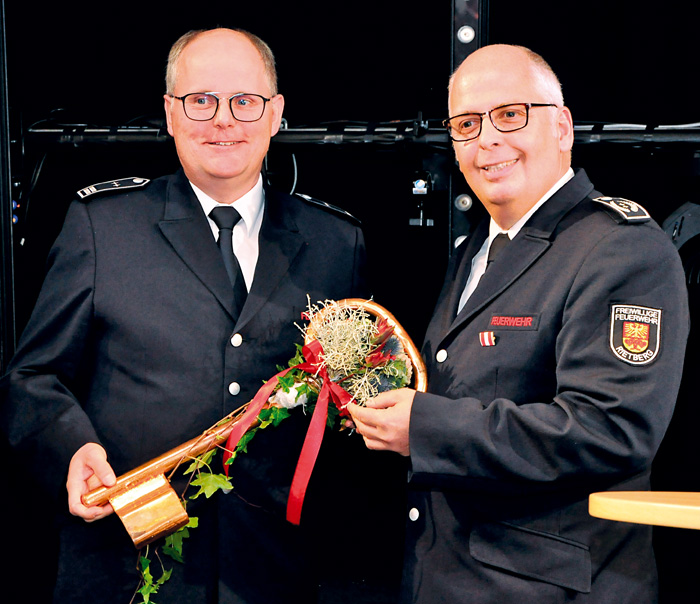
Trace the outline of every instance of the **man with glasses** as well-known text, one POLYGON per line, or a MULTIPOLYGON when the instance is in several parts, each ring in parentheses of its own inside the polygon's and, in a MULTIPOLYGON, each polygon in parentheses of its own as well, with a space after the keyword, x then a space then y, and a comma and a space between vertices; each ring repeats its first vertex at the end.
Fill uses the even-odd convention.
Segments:
MULTIPOLYGON (((62 232, 51 253, 45 284, 3 384, 8 403, 3 423, 11 442, 26 455, 37 475, 64 501, 67 481, 69 513, 60 518, 60 560, 54 602, 129 603, 138 582, 136 550, 110 507, 84 507, 80 495, 192 438, 253 398, 260 386, 291 358, 301 334, 295 324, 311 301, 365 296, 363 235, 355 221, 339 211, 275 191, 264 184, 260 171, 272 137, 279 130, 285 99, 278 93, 273 55, 261 39, 241 31, 218 29, 187 34, 174 44, 168 61, 165 109, 169 134, 173 135, 182 171, 147 183, 144 179, 128 179, 86 188, 69 210, 62 232), (237 220, 225 223, 228 210, 235 210, 237 220)), ((153 600, 166 603, 245 603, 314 602, 317 582, 307 548, 308 533, 284 520, 286 497, 308 423, 301 417, 283 422, 268 439, 263 433, 232 466, 233 494, 190 503, 187 511, 200 519, 183 546, 184 566, 163 558, 173 575, 153 600)), ((151 549, 153 576, 160 577, 160 563, 151 549)))
POLYGON ((455 253, 422 350, 428 367, 428 394, 405 389, 377 396, 367 408, 349 407, 368 448, 395 451, 411 459, 404 584, 406 601, 421 603, 513 604, 575 601, 596 604, 650 603, 656 601, 656 574, 649 527, 596 519, 588 515, 588 494, 602 490, 648 490, 650 465, 671 417, 679 385, 689 321, 683 271, 675 248, 642 207, 625 199, 605 197, 595 190, 584 172, 570 169, 574 126, 555 74, 539 55, 519 46, 493 45, 474 52, 459 67, 450 81, 448 129, 461 171, 489 214, 455 253))

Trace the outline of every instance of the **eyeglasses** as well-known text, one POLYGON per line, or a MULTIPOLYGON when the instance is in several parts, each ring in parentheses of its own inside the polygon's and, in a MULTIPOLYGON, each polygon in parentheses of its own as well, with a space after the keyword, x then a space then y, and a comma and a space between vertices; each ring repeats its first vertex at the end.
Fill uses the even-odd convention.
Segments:
POLYGON ((483 116, 488 115, 493 126, 500 132, 513 132, 524 128, 528 125, 530 108, 545 107, 556 107, 556 104, 530 103, 514 103, 497 107, 483 113, 468 113, 451 117, 443 121, 443 125, 447 128, 451 140, 457 142, 464 142, 478 138, 482 130, 483 116))
MULTIPOLYGON (((189 119, 196 121, 207 121, 213 119, 217 112, 220 100, 224 100, 211 91, 204 93, 190 93, 183 96, 168 95, 182 101, 184 112, 189 119)), ((263 115, 266 103, 272 99, 256 94, 238 93, 227 98, 233 118, 241 122, 254 122, 259 120, 263 115)))

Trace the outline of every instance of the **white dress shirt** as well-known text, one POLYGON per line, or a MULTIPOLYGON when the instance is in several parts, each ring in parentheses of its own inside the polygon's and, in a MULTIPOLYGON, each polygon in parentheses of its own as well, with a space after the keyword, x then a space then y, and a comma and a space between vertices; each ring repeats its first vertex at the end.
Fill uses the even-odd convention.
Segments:
MULTIPOLYGON (((259 252, 259 234, 264 212, 264 194, 262 174, 256 184, 251 190, 233 203, 235 208, 239 213, 242 219, 234 226, 232 238, 233 249, 243 274, 247 290, 250 291, 252 284, 259 252)), ((218 227, 208 215, 214 207, 228 205, 220 204, 194 185, 190 183, 207 217, 215 239, 218 239, 218 227)))
POLYGON ((489 235, 477 254, 472 259, 470 274, 464 289, 461 295, 457 312, 460 312, 476 288, 486 269, 488 253, 492 242, 498 234, 504 233, 512 240, 535 212, 555 193, 575 175, 573 171, 570 167, 565 175, 518 221, 507 231, 503 231, 492 218, 490 219, 489 230, 489 235))

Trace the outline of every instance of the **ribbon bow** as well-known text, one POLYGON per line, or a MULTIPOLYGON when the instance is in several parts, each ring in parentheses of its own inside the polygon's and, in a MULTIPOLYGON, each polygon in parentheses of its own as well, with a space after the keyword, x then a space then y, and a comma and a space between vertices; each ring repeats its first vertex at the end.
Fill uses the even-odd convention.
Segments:
POLYGON ((223 458, 225 473, 228 477, 228 461, 241 438, 254 421, 272 393, 280 378, 293 369, 298 369, 322 378, 322 385, 299 458, 288 498, 286 518, 291 523, 296 525, 300 523, 301 512, 306 491, 321 445, 327 419, 329 401, 332 400, 341 413, 347 414, 344 408, 353 397, 339 385, 331 380, 323 363, 323 348, 318 340, 313 340, 301 349, 306 362, 281 371, 263 385, 252 400, 247 409, 228 437, 223 458))

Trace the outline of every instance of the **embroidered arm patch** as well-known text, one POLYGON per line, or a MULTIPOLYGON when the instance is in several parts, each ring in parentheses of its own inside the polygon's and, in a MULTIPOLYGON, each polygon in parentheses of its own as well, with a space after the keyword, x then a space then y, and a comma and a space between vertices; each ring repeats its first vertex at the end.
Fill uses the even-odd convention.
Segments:
POLYGON ((632 305, 612 305, 610 317, 610 347, 614 355, 619 359, 632 365, 645 365, 652 362, 656 357, 660 349, 660 333, 662 310, 658 309, 632 305))

